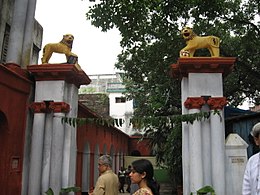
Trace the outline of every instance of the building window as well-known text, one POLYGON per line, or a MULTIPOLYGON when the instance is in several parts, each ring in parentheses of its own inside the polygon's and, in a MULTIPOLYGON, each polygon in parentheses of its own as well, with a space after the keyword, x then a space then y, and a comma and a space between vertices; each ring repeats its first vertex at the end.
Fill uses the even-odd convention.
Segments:
POLYGON ((116 103, 125 103, 126 102, 126 98, 124 97, 116 97, 115 100, 116 103))
POLYGON ((3 42, 1 56, 0 62, 4 62, 5 64, 6 60, 8 47, 9 38, 10 34, 10 25, 8 24, 6 24, 5 29, 3 40, 3 42))
POLYGON ((38 61, 40 49, 34 44, 33 45, 32 54, 32 58, 30 63, 33 64, 38 64, 38 61))

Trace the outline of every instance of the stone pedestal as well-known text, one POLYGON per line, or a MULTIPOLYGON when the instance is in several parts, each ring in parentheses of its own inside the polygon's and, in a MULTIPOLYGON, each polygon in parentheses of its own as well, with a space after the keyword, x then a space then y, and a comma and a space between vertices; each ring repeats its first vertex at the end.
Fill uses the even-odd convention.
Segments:
POLYGON ((192 124, 183 124, 182 133, 182 143, 183 147, 182 151, 183 165, 183 184, 184 194, 195 193, 197 190, 206 185, 211 185, 215 190, 216 194, 220 194, 225 195, 225 135, 223 109, 227 102, 225 97, 223 97, 223 77, 229 74, 233 69, 235 58, 229 58, 219 57, 215 58, 211 57, 195 57, 191 58, 180 58, 177 63, 171 65, 171 75, 175 78, 181 79, 182 91, 182 114, 189 114, 206 111, 217 110, 220 115, 212 114, 208 120, 196 121, 192 124))
POLYGON ((34 113, 34 120, 32 134, 32 140, 31 155, 29 177, 29 186, 28 193, 29 195, 42 194, 48 190, 48 188, 53 188, 54 194, 58 194, 61 188, 73 186, 75 185, 76 164, 76 127, 61 123, 61 118, 65 116, 70 117, 77 117, 78 105, 78 89, 82 84, 86 85, 90 83, 90 79, 83 71, 78 69, 75 65, 67 64, 46 64, 44 65, 36 65, 28 66, 28 70, 34 77, 36 81, 35 90, 35 102, 30 106, 34 113))
POLYGON ((248 145, 238 134, 232 133, 227 137, 226 142, 225 148, 226 148, 225 162, 226 174, 226 185, 228 186, 226 189, 226 193, 227 195, 232 194, 241 194, 243 181, 244 172, 246 167, 247 159, 247 149, 248 145))

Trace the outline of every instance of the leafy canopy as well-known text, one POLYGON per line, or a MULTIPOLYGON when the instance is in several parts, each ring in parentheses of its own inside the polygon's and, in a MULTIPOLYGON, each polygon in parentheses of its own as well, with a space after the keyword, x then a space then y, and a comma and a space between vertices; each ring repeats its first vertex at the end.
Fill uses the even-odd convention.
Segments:
MULTIPOLYGON (((115 27, 119 29, 122 37, 121 44, 122 48, 122 52, 118 57, 118 61, 116 67, 125 71, 125 81, 127 85, 129 97, 135 99, 138 103, 138 107, 142 107, 141 114, 145 113, 148 114, 165 110, 170 112, 174 111, 173 104, 175 108, 180 108, 180 89, 178 81, 172 80, 168 75, 169 69, 169 65, 176 62, 178 58, 179 51, 185 44, 180 35, 180 31, 182 27, 188 25, 193 26, 194 30, 197 34, 215 35, 221 37, 221 56, 227 56, 237 57, 237 63, 233 72, 225 79, 224 92, 231 105, 236 106, 242 103, 247 96, 255 103, 259 104, 260 73, 259 66, 260 60, 259 55, 260 41, 259 4, 257 0, 249 1, 233 0, 235 1, 222 0, 137 0, 106 0, 93 5, 86 17, 91 20, 92 24, 99 28, 103 31, 107 31, 115 27)), ((202 50, 198 55, 206 52, 202 50)))

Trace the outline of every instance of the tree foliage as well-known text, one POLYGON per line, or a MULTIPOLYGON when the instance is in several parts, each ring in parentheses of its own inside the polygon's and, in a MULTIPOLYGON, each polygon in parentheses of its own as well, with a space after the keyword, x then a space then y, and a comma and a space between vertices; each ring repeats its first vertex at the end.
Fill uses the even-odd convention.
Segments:
MULTIPOLYGON (((198 35, 214 35, 221 38, 220 55, 226 57, 237 57, 237 61, 233 72, 224 79, 224 95, 229 101, 230 105, 236 106, 242 103, 246 97, 258 105, 260 102, 260 97, 259 93, 260 85, 260 25, 259 18, 260 8, 258 0, 243 1, 239 0, 140 0, 104 0, 94 4, 87 14, 87 18, 91 21, 94 26, 101 28, 102 31, 107 31, 113 28, 117 28, 120 32, 122 37, 121 43, 122 51, 118 56, 117 68, 123 70, 125 73, 124 81, 126 85, 128 97, 134 99, 136 103, 135 116, 166 116, 180 113, 181 108, 180 91, 180 80, 172 79, 169 75, 169 65, 174 63, 178 60, 179 52, 186 44, 180 35, 180 30, 185 26, 191 26, 198 35)), ((171 129, 168 129, 162 125, 152 127, 151 135, 157 139, 162 143, 167 143, 171 129), (160 137, 164 132, 164 136, 160 137)), ((194 55, 209 55, 207 51, 201 50, 194 55)), ((161 148, 161 152, 165 152, 167 148, 161 148)))
POLYGON ((237 57, 237 61, 234 72, 225 79, 224 92, 231 105, 237 106, 247 97, 251 99, 254 103, 259 103, 260 69, 259 64, 260 60, 259 55, 260 42, 259 3, 255 0, 251 1, 233 0, 235 1, 222 0, 139 0, 106 0, 94 5, 87 14, 87 16, 95 26, 101 28, 102 31, 107 31, 113 28, 118 28, 122 36, 121 44, 122 48, 122 52, 118 57, 118 61, 116 67, 125 71, 125 77, 130 97, 137 100, 144 113, 150 113, 158 112, 158 108, 165 110, 165 106, 171 110, 173 105, 180 109, 180 101, 178 101, 180 92, 178 81, 172 81, 168 75, 169 65, 177 61, 179 50, 184 46, 184 42, 181 37, 179 32, 182 27, 190 24, 198 34, 213 34, 221 38, 221 56, 230 56, 237 57), (150 108, 151 102, 153 102, 152 108, 150 108))

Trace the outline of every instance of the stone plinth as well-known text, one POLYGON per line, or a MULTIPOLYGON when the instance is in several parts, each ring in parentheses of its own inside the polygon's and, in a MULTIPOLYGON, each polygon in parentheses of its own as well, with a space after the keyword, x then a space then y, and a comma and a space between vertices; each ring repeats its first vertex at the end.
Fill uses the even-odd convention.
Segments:
POLYGON ((88 85, 91 81, 89 77, 87 76, 85 72, 77 68, 75 65, 71 64, 44 64, 42 65, 32 65, 27 67, 27 68, 33 75, 36 81, 46 81, 63 80, 67 82, 68 83, 73 84, 79 88, 80 85, 88 85))
POLYGON ((226 152, 226 157, 225 161, 226 171, 226 183, 228 187, 226 189, 226 193, 227 195, 232 194, 241 194, 244 172, 246 167, 247 159, 247 149, 248 145, 238 134, 232 133, 233 134, 229 134, 226 140, 226 146, 225 144, 226 152))
POLYGON ((211 113, 210 118, 200 121, 194 121, 193 124, 189 124, 183 123, 182 130, 182 147, 183 169, 183 184, 184 194, 194 193, 199 189, 207 185, 213 186, 215 190, 216 194, 220 194, 225 195, 225 140, 224 118, 223 109, 227 102, 225 97, 223 97, 223 77, 229 74, 233 69, 236 58, 214 57, 190 57, 185 58, 179 58, 177 63, 171 65, 171 76, 174 78, 181 79, 182 101, 182 114, 191 114, 201 112, 207 112, 213 110, 217 110, 219 115, 211 113))
POLYGON ((225 76, 231 73, 232 69, 233 69, 236 58, 230 57, 215 57, 217 58, 209 57, 194 57, 192 58, 179 58, 178 62, 176 64, 172 64, 171 67, 171 74, 174 78, 178 78, 187 77, 189 73, 221 73, 225 76))

